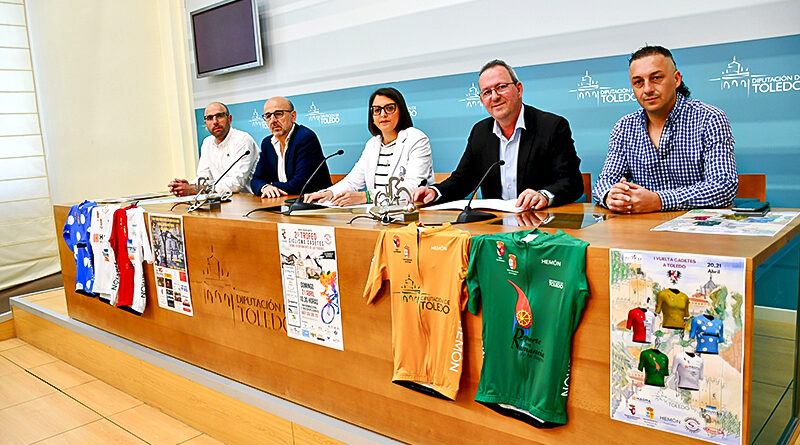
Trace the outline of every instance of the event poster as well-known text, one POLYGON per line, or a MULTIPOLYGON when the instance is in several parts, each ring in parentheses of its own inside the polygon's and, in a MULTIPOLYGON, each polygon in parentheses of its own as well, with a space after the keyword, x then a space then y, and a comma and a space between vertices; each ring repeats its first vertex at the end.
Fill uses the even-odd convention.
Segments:
POLYGON ((745 301, 745 259, 740 258, 610 249, 611 356, 610 377, 610 412, 612 419, 721 444, 741 444, 742 422, 745 301))
POLYGON ((762 216, 747 216, 737 215, 734 211, 727 209, 693 209, 684 214, 651 229, 651 231, 668 231, 688 233, 719 234, 747 236, 774 236, 794 219, 800 213, 785 211, 771 211, 762 216))
POLYGON ((342 326, 339 295, 339 286, 334 227, 301 225, 278 223, 278 241, 281 260, 282 279, 286 317, 287 336, 336 349, 343 350, 342 326))
POLYGON ((155 260, 153 265, 156 282, 157 298, 159 307, 181 313, 186 315, 193 316, 193 307, 190 293, 182 217, 182 215, 150 214, 151 242, 153 248, 155 260))

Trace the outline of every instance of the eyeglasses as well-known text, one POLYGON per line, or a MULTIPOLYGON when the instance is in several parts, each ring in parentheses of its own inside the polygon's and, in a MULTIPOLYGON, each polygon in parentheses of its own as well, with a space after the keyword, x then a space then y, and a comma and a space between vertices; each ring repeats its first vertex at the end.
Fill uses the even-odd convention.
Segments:
POLYGON ((480 92, 480 97, 483 99, 487 99, 492 96, 492 92, 496 92, 499 96, 507 92, 509 87, 517 84, 514 82, 510 82, 508 83, 499 83, 494 87, 485 89, 480 92))
POLYGON ((371 106, 371 111, 374 116, 377 116, 381 114, 381 112, 385 110, 386 114, 392 114, 396 112, 398 108, 397 104, 391 103, 384 106, 371 106))
POLYGON ((223 119, 228 116, 228 112, 219 112, 219 113, 207 115, 204 116, 205 121, 211 121, 216 118, 217 119, 223 119))
POLYGON ((262 113, 262 117, 265 121, 269 121, 272 116, 273 118, 273 116, 277 119, 281 119, 284 115, 285 113, 293 111, 291 110, 276 110, 273 112, 267 112, 263 114, 262 113))

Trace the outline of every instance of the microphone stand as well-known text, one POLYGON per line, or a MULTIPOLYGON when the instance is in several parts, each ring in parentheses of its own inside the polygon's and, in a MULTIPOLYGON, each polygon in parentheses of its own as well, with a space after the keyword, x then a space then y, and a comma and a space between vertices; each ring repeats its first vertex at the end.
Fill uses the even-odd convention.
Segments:
POLYGON ((324 158, 322 162, 318 165, 316 169, 308 179, 301 189, 299 197, 289 205, 264 207, 262 208, 257 208, 250 211, 243 215, 243 217, 247 217, 253 213, 262 211, 275 212, 279 211, 283 214, 289 216, 293 210, 303 210, 321 208, 321 206, 303 202, 303 194, 310 181, 314 176, 326 162, 329 158, 343 154, 344 150, 340 150, 324 158))
POLYGON ((317 204, 309 203, 305 203, 303 200, 304 193, 306 188, 316 174, 326 162, 329 158, 343 154, 345 151, 340 149, 336 152, 325 157, 315 170, 309 177, 302 187, 298 197, 286 208, 282 208, 282 214, 288 216, 295 210, 303 210, 316 209, 322 207, 317 204))
POLYGON ((198 209, 202 209, 203 205, 208 205, 209 210, 216 210, 220 208, 222 202, 228 197, 210 198, 211 193, 213 193, 216 186, 225 175, 239 162, 246 156, 252 152, 248 149, 227 168, 210 187, 204 184, 200 187, 200 181, 198 178, 198 190, 194 202, 189 206, 188 213, 198 209), (205 194, 205 200, 201 201, 199 199, 201 194, 205 194))
POLYGON ((470 223, 473 222, 483 221, 496 218, 496 215, 491 213, 475 210, 471 208, 471 203, 477 193, 478 190, 492 169, 496 166, 501 166, 505 164, 505 161, 501 160, 492 164, 481 179, 473 192, 471 197, 464 209, 458 216, 454 224, 470 223))

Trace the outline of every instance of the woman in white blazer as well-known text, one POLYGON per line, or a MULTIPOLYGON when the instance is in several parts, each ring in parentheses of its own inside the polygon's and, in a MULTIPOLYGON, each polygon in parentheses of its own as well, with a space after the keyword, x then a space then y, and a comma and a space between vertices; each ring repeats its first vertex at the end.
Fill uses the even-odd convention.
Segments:
POLYGON ((429 139, 423 132, 413 127, 411 117, 402 94, 394 88, 380 88, 372 94, 369 101, 368 118, 368 127, 373 136, 368 140, 360 158, 351 171, 342 180, 328 188, 305 196, 305 202, 330 201, 336 205, 344 206, 369 203, 374 200, 375 193, 384 190, 389 178, 394 176, 402 179, 398 187, 404 187, 411 193, 425 181, 429 184, 435 183, 429 139))

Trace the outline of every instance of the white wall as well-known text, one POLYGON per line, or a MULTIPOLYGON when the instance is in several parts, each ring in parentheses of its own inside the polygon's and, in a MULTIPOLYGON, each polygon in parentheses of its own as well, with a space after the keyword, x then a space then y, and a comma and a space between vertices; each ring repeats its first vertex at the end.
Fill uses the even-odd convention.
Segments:
POLYGON ((68 203, 87 199, 166 189, 167 182, 176 175, 191 176, 194 169, 194 128, 191 95, 186 59, 187 55, 184 10, 181 0, 75 0, 65 1, 27 0, 32 54, 52 198, 55 203, 68 203))
MULTIPOLYGON (((500 2, 484 0, 438 0, 393 2, 362 0, 259 0, 266 62, 264 67, 231 74, 194 80, 195 106, 200 107, 215 99, 233 103, 263 99, 277 94, 291 95, 371 84, 477 71, 488 59, 501 58, 516 66, 530 65, 630 53, 646 43, 678 48, 795 34, 800 33, 800 2, 789 0, 718 0, 708 1, 678 0, 653 4, 630 0, 610 2, 576 1, 510 0, 500 2)), ((209 4, 216 0, 186 0, 186 9, 190 11, 209 4)))

